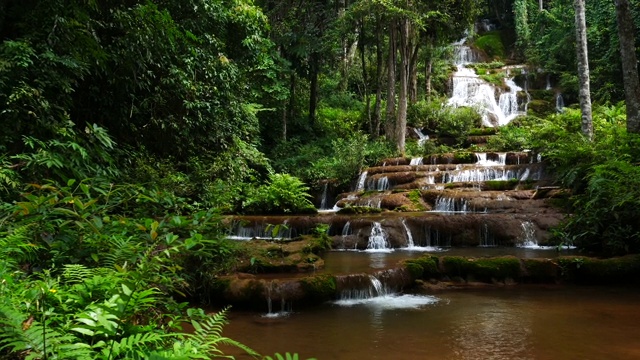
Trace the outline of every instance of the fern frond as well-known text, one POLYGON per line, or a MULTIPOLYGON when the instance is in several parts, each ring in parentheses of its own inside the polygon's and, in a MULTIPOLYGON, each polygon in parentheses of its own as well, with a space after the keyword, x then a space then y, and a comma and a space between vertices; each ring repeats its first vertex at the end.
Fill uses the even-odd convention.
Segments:
POLYGON ((134 237, 127 237, 111 236, 108 240, 109 251, 102 254, 103 257, 101 262, 104 267, 112 268, 116 265, 121 265, 125 263, 135 263, 139 256, 140 250, 138 244, 134 239, 134 237))
POLYGON ((154 332, 147 333, 139 333, 131 335, 118 341, 110 341, 107 346, 104 347, 101 354, 107 358, 116 358, 121 355, 126 354, 126 358, 131 358, 136 356, 140 357, 141 354, 144 359, 145 350, 149 350, 150 345, 155 346, 162 342, 166 335, 154 332))
POLYGON ((88 279, 92 278, 97 274, 96 269, 87 267, 83 265, 79 264, 65 264, 62 275, 68 284, 78 283, 82 283, 88 279))
POLYGON ((32 224, 26 224, 28 225, 23 225, 6 232, 0 232, 0 257, 7 259, 12 259, 12 261, 15 265, 28 261, 33 261, 37 259, 37 252, 40 247, 32 242, 31 230, 32 224))
POLYGON ((232 339, 222 336, 223 325, 227 324, 226 315, 229 308, 227 307, 215 314, 208 316, 203 323, 192 320, 192 324, 195 330, 191 337, 192 340, 205 349, 210 354, 215 354, 217 357, 223 355, 222 351, 217 348, 221 345, 229 345, 240 349, 252 356, 260 356, 257 352, 245 345, 232 339))

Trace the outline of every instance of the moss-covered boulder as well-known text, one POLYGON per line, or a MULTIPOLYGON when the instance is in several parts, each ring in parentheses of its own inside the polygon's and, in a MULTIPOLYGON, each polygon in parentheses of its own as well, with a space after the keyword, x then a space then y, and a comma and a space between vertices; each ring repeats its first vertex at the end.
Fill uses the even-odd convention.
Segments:
POLYGON ((531 115, 543 118, 555 113, 556 109, 555 102, 551 102, 537 99, 532 99, 528 106, 528 110, 531 115))

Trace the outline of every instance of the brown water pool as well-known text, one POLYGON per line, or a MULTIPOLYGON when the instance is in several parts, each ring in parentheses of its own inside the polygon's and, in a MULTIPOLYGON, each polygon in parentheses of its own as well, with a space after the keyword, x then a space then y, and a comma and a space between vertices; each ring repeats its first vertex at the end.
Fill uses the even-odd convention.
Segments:
MULTIPOLYGON (((320 360, 335 359, 353 360, 370 359, 471 359, 475 360, 532 359, 640 359, 640 289, 588 287, 541 287, 518 286, 510 288, 456 291, 424 295, 426 305, 411 307, 394 306, 394 299, 382 299, 378 301, 348 306, 327 303, 316 308, 296 311, 295 306, 288 316, 268 318, 261 314, 230 310, 230 324, 224 328, 224 335, 240 341, 266 355, 272 355, 276 352, 298 352, 303 360, 312 356, 320 360)), ((240 354, 236 359, 250 359, 240 354)))

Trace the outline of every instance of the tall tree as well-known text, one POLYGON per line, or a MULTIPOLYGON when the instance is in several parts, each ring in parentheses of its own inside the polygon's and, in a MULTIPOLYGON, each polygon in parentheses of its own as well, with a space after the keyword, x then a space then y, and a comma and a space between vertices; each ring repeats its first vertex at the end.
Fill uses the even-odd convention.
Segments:
POLYGON ((593 136, 592 111, 591 106, 590 90, 589 71, 587 41, 587 33, 585 17, 585 5, 584 0, 574 0, 576 36, 576 47, 578 62, 578 73, 580 85, 579 94, 580 105, 582 114, 582 133, 591 140, 593 136))
POLYGON ((621 54, 626 105, 627 119, 627 131, 633 133, 640 133, 640 80, 639 78, 634 35, 635 29, 629 0, 616 0, 615 3, 621 54))

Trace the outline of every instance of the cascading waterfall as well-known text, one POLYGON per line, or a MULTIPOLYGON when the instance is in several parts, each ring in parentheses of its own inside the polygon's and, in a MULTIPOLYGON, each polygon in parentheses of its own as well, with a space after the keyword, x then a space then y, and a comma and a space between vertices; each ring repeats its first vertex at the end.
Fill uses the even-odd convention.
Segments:
POLYGON ((421 157, 417 157, 419 158, 412 158, 410 162, 410 165, 423 165, 423 158, 421 157))
MULTIPOLYGON (((442 178, 442 183, 465 182, 481 182, 497 180, 501 180, 505 181, 513 179, 528 180, 530 171, 528 168, 520 169, 512 169, 494 168, 488 167, 490 168, 470 169, 457 171, 445 174, 442 178)), ((533 180, 538 180, 540 176, 539 172, 534 175, 533 180)))
POLYGON ((466 67, 468 64, 476 61, 476 57, 471 49, 467 46, 463 45, 466 40, 466 38, 454 44, 455 48, 455 61, 457 69, 452 78, 452 95, 448 102, 449 105, 456 107, 468 106, 479 109, 483 119, 483 125, 492 127, 496 125, 502 126, 507 124, 516 117, 523 114, 519 109, 517 92, 524 90, 515 84, 514 79, 506 79, 505 84, 508 89, 508 92, 500 94, 499 101, 496 101, 496 88, 479 77, 474 70, 466 67))
POLYGON ((438 196, 436 200, 433 212, 456 213, 465 213, 469 212, 469 208, 468 201, 463 198, 457 198, 441 196, 438 196))
POLYGON ((477 159, 476 163, 477 165, 486 166, 505 166, 506 164, 506 160, 507 154, 505 153, 499 153, 498 155, 498 159, 496 160, 489 160, 487 157, 487 153, 476 153, 476 159, 477 159))
POLYGON ((371 232, 369 238, 368 237, 367 251, 376 251, 389 252, 394 250, 389 247, 388 236, 387 232, 383 229, 381 223, 375 221, 372 226, 371 232))
POLYGON ((235 224, 231 229, 227 239, 236 240, 241 240, 264 239, 270 240, 289 239, 297 235, 295 229, 287 226, 286 221, 284 223, 276 226, 260 224, 246 225, 239 222, 235 224))
POLYGON ((327 210, 327 205, 328 199, 327 201, 328 193, 328 182, 325 182, 323 190, 321 202, 320 206, 320 210, 327 210))
POLYGON ((536 232, 534 224, 530 221, 523 221, 521 225, 522 230, 521 235, 521 242, 518 247, 529 248, 539 248, 536 236, 536 232))
POLYGON ((365 189, 369 191, 377 190, 378 191, 383 191, 388 190, 390 185, 389 182, 388 177, 384 176, 386 177, 376 178, 369 179, 366 183, 365 189))
POLYGON ((411 248, 415 247, 412 234, 407 224, 406 223, 405 219, 402 219, 402 224, 405 230, 407 239, 407 248, 411 248))
POLYGON ((358 180, 357 185, 355 190, 358 191, 364 190, 365 188, 366 180, 368 173, 367 171, 363 171, 360 175, 358 180))
POLYGON ((417 128, 413 128, 414 132, 415 132, 419 139, 418 141, 418 145, 421 147, 423 146, 425 142, 429 140, 429 136, 424 134, 423 134, 421 130, 417 128))
POLYGON ((480 232, 480 241, 479 246, 482 247, 494 247, 498 244, 495 243, 495 239, 493 235, 490 231, 488 226, 486 223, 481 227, 480 232))
POLYGON ((420 295, 398 294, 398 290, 402 289, 402 284, 398 283, 398 277, 406 277, 396 269, 391 269, 373 274, 356 274, 344 276, 338 276, 337 280, 339 291, 339 299, 334 302, 338 305, 343 306, 370 305, 378 309, 386 309, 417 308, 422 306, 436 303, 439 299, 432 296, 420 295))
POLYGON ((564 111, 565 104, 563 99, 562 94, 559 93, 556 97, 556 111, 560 113, 564 111))

